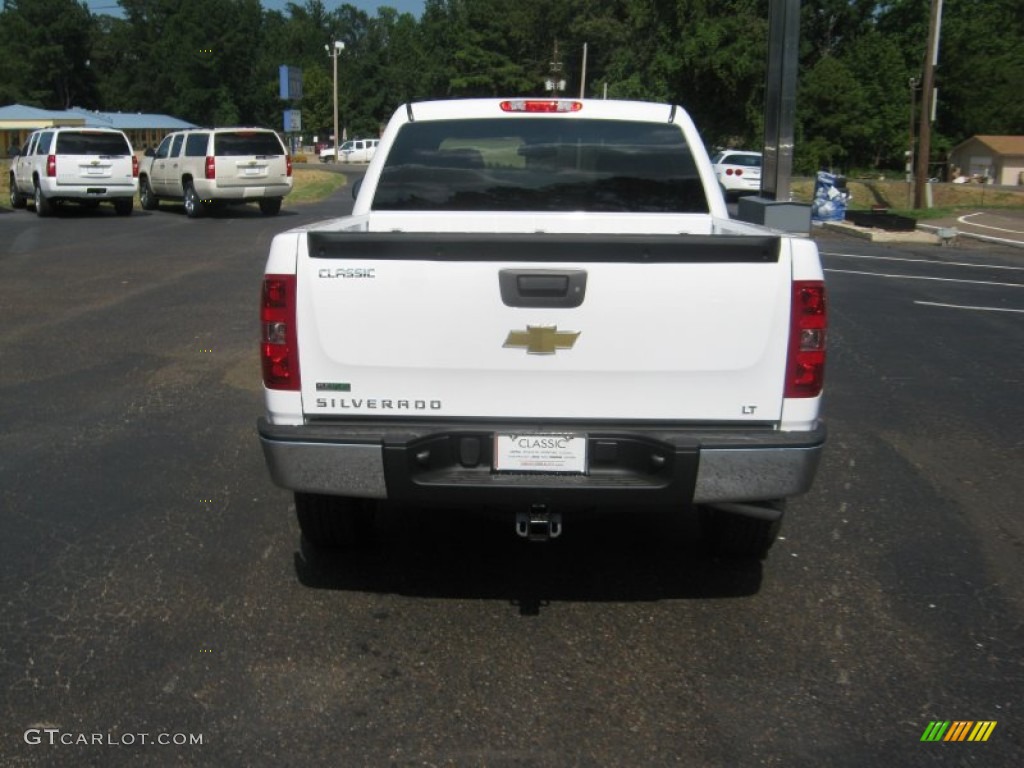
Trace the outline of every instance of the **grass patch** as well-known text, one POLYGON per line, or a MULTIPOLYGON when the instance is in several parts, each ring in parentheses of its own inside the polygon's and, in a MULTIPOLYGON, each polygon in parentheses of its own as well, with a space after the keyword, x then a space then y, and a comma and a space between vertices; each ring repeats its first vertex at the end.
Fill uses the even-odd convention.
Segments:
MULTIPOLYGON (((847 179, 847 187, 852 197, 848 203, 848 208, 856 210, 868 210, 877 205, 887 207, 891 213, 922 220, 949 217, 964 209, 1024 208, 1024 187, 1019 192, 985 185, 969 184, 934 183, 930 185, 934 207, 926 209, 913 209, 913 193, 905 181, 887 180, 847 179)), ((813 199, 814 181, 809 179, 795 179, 790 188, 795 201, 809 203, 813 199)))
POLYGON ((285 205, 317 202, 329 196, 342 187, 348 185, 348 177, 342 173, 296 168, 293 171, 294 186, 292 191, 285 199, 285 205))

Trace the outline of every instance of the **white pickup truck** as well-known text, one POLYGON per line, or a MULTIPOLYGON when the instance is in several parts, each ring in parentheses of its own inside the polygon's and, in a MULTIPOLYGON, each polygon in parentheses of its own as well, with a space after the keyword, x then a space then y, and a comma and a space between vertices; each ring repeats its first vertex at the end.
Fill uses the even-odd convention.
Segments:
POLYGON ((762 558, 776 537, 786 498, 809 490, 827 434, 820 418, 826 339, 825 287, 817 248, 812 241, 731 219, 698 132, 682 107, 608 100, 484 99, 410 103, 394 113, 360 187, 352 215, 285 232, 273 238, 261 293, 262 357, 266 413, 257 426, 272 480, 294 492, 298 521, 308 543, 324 547, 353 545, 381 502, 502 511, 525 539, 549 539, 561 534, 567 518, 597 507, 616 507, 626 516, 643 504, 700 515, 702 535, 717 553, 762 558))

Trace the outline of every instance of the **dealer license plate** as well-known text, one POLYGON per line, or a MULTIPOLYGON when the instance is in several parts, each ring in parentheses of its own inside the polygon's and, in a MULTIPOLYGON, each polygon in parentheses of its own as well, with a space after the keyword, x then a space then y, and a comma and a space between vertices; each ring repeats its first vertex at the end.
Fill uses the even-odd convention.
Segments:
POLYGON ((553 473, 585 473, 587 468, 587 441, 585 436, 566 434, 534 434, 496 434, 494 438, 494 468, 498 471, 553 473))

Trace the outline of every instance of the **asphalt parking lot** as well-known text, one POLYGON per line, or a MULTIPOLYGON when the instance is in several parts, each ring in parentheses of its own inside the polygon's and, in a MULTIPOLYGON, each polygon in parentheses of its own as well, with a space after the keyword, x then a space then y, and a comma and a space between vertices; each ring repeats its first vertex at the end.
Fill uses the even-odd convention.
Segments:
POLYGON ((819 233, 832 306, 826 409, 830 438, 815 488, 791 504, 780 539, 764 563, 739 563, 706 556, 684 511, 568 520, 564 537, 548 546, 523 543, 502 523, 464 513, 393 509, 378 522, 374 546, 347 558, 310 551, 300 539, 289 494, 270 484, 254 429, 261 407, 257 310, 262 265, 275 232, 351 210, 347 188, 320 204, 284 207, 279 217, 264 218, 253 206, 191 221, 177 205, 117 218, 112 211, 70 212, 42 221, 26 211, 0 213, 0 358, 0 765, 27 766, 687 766, 1015 766, 1024 750, 1020 689, 1024 606, 1020 365, 1024 348, 1021 250, 978 240, 946 247, 866 242, 837 233, 819 233), (996 723, 986 743, 925 743, 921 737, 936 720, 996 723))

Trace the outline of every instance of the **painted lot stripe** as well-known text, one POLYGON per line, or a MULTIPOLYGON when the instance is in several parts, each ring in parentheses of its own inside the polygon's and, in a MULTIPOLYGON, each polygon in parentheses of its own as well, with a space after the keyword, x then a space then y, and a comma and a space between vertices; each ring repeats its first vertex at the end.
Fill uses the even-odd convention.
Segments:
POLYGON ((962 224, 985 229, 1013 234, 1024 234, 1024 230, 1016 229, 1010 229, 968 221, 971 217, 985 215, 981 213, 974 213, 972 214, 967 214, 958 218, 958 222, 962 224))
POLYGON ((989 281, 967 280, 960 279, 923 276, 892 274, 864 271, 833 269, 824 269, 825 272, 868 276, 892 279, 914 280, 935 281, 962 284, 985 285, 1001 287, 1024 288, 1024 284, 1006 283, 989 281))
POLYGON ((918 259, 895 257, 854 254, 834 252, 821 252, 825 256, 833 256, 847 258, 914 263, 920 263, 938 266, 957 266, 986 269, 998 269, 1016 271, 1024 271, 1024 267, 1001 265, 978 264, 963 262, 939 262, 926 259, 918 259))
POLYGON ((960 305, 922 301, 914 301, 916 305, 968 310, 981 311, 1020 313, 1024 313, 1024 309, 1018 309, 960 305))

